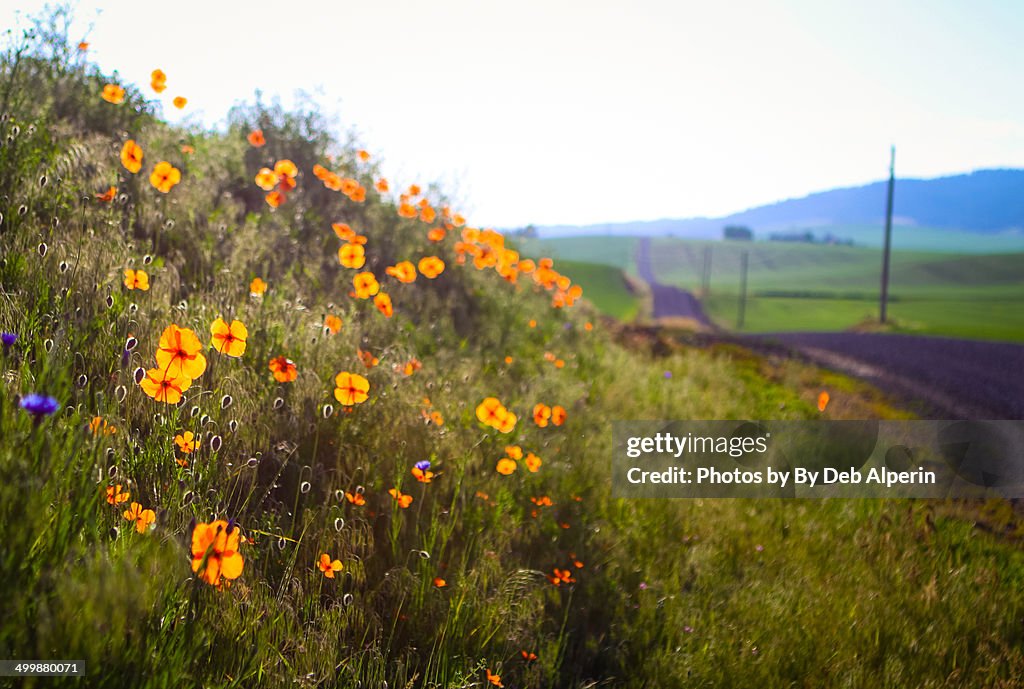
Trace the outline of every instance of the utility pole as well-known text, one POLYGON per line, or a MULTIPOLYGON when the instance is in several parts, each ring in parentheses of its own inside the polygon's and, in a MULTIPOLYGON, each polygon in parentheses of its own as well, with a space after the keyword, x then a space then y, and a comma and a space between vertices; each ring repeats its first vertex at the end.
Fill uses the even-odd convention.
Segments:
POLYGON ((887 315, 888 288, 890 268, 891 241, 894 186, 894 173, 895 147, 891 146, 890 176, 888 186, 884 243, 881 282, 880 305, 880 323, 886 323, 887 315))
POLYGON ((702 298, 706 298, 710 292, 710 278, 712 251, 711 245, 704 247, 704 256, 702 278, 702 298))
POLYGON ((744 250, 741 255, 741 282, 739 302, 739 308, 737 322, 737 331, 743 328, 745 320, 745 312, 747 288, 747 280, 749 252, 744 250))

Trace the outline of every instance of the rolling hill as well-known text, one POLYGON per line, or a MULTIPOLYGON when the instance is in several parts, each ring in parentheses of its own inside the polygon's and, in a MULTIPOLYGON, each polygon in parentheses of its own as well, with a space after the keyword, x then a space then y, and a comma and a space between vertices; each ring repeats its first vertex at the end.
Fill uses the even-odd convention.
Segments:
MULTIPOLYGON (((897 247, 962 251, 966 245, 980 240, 984 252, 1020 250, 1024 243, 1024 169, 993 169, 932 179, 897 179, 894 203, 897 247)), ((811 231, 818 237, 828 233, 868 246, 880 245, 882 233, 877 230, 884 221, 886 181, 879 181, 868 185, 824 191, 715 218, 672 219, 577 226, 562 225, 537 227, 538 235, 545 238, 590 235, 673 236, 694 239, 719 239, 724 225, 735 224, 749 226, 758 238, 767 238, 772 232, 811 231)))

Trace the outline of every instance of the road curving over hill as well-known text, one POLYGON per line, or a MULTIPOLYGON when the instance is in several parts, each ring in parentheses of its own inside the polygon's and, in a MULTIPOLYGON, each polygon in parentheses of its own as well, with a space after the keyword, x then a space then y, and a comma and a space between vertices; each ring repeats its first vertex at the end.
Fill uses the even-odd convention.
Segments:
POLYGON ((656 319, 665 318, 683 318, 690 319, 708 327, 714 327, 704 312, 697 298, 689 291, 673 286, 658 283, 653 272, 651 258, 651 238, 642 238, 638 244, 636 252, 636 260, 638 275, 650 288, 653 302, 652 307, 652 317, 656 319))
MULTIPOLYGON (((921 414, 933 418, 984 419, 1024 419, 1024 344, 896 334, 833 332, 817 333, 791 332, 750 335, 714 335, 714 339, 726 339, 756 350, 799 356, 815 364, 851 375, 917 405, 921 414)), ((657 283, 651 264, 651 241, 643 238, 638 245, 636 259, 639 276, 649 284, 654 300, 653 315, 656 319, 678 317, 692 319, 714 329, 695 296, 686 290, 657 283)))

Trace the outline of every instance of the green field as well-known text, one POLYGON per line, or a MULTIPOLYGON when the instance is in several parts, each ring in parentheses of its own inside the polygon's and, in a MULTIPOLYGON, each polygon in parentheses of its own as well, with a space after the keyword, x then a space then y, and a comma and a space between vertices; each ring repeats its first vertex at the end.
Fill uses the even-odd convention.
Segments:
POLYGON ((559 260, 556 268, 582 287, 584 291, 584 297, 596 306, 601 312, 624 321, 632 320, 639 310, 640 300, 631 290, 621 270, 607 265, 575 261, 559 260))
MULTIPOLYGON (((846 329, 877 318, 881 251, 872 248, 788 243, 703 241, 659 238, 652 241, 653 270, 662 282, 701 292, 705 251, 710 249, 711 265, 710 293, 703 298, 706 310, 715 322, 728 329, 736 326, 742 255, 748 253, 748 300, 744 330, 750 332, 846 329)), ((968 254, 894 250, 891 263, 890 314, 896 331, 985 339, 1024 341, 1024 253, 968 254)), ((530 249, 556 257, 571 256, 594 262, 601 262, 634 272, 633 255, 637 239, 622 237, 585 237, 533 241, 530 249)))

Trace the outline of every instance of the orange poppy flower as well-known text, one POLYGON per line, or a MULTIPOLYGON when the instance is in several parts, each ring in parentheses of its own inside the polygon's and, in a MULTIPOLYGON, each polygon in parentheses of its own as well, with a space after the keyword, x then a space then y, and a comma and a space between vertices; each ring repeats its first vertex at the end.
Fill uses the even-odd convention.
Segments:
POLYGON ((436 212, 433 208, 428 205, 423 207, 420 212, 419 215, 420 220, 425 223, 433 223, 436 218, 436 212))
POLYGON ((535 660, 538 658, 537 654, 532 652, 528 652, 525 650, 521 650, 521 655, 526 661, 530 662, 535 660))
POLYGON ((487 681, 491 683, 492 685, 500 688, 504 686, 500 680, 500 676, 496 674, 493 674, 488 667, 486 670, 486 675, 487 681))
POLYGON ((506 356, 504 360, 505 364, 509 365, 513 363, 514 359, 510 356, 506 356))
POLYGON ((89 430, 95 435, 112 435, 116 434, 116 428, 100 416, 95 416, 90 422, 88 426, 89 430))
POLYGON ((365 250, 362 244, 354 244, 350 242, 342 245, 338 251, 338 256, 340 264, 347 268, 358 269, 364 266, 366 261, 365 256, 365 250))
POLYGON ((560 586, 561 583, 575 583, 576 579, 571 576, 571 571, 567 569, 553 568, 553 575, 546 576, 549 581, 556 586, 560 586))
POLYGON ((366 504, 366 501, 362 493, 355 493, 345 492, 345 497, 348 502, 356 506, 362 506, 366 504))
POLYGON ((510 433, 514 428, 517 422, 517 416, 510 411, 506 410, 504 415, 495 427, 498 431, 504 434, 510 433))
POLYGON ((291 360, 283 356, 279 356, 270 360, 269 365, 269 369, 273 374, 275 380, 282 383, 295 381, 297 378, 297 367, 291 360))
POLYGON ((398 504, 400 508, 405 509, 409 507, 413 501, 413 496, 407 494, 403 494, 398 488, 393 488, 388 491, 398 504))
POLYGON ((156 356, 157 363, 161 370, 165 371, 168 378, 184 378, 190 381, 198 378, 205 372, 207 365, 206 359, 202 352, 203 346, 200 340, 192 330, 181 328, 174 323, 166 328, 161 335, 156 356))
POLYGON ((561 358, 557 359, 553 362, 555 367, 559 369, 563 368, 565 365, 565 361, 561 358))
POLYGON ((531 452, 532 453, 528 453, 524 461, 528 470, 532 473, 536 473, 542 464, 541 458, 531 452))
POLYGON ((384 292, 379 292, 374 298, 374 304, 379 311, 386 317, 389 318, 393 316, 393 305, 390 296, 384 292))
POLYGON ((285 175, 279 175, 279 190, 283 192, 290 191, 296 188, 297 185, 295 181, 294 177, 289 176, 285 175))
POLYGON ((380 288, 379 283, 372 272, 367 271, 359 273, 353 277, 353 282, 356 296, 362 299, 366 299, 378 293, 380 288))
POLYGON ((424 483, 431 483, 432 479, 436 474, 428 469, 424 470, 414 466, 411 470, 411 474, 415 477, 417 481, 424 483))
POLYGON ((298 173, 298 169, 292 161, 288 159, 277 160, 275 164, 274 171, 279 177, 288 177, 292 178, 296 177, 298 173))
POLYGON ((537 505, 542 507, 547 506, 552 506, 553 503, 549 496, 541 496, 539 497, 531 497, 531 502, 537 505))
POLYGON ((362 162, 367 162, 371 158, 370 153, 365 150, 358 150, 357 155, 362 162))
POLYGON ((385 269, 386 274, 403 283, 411 283, 415 281, 417 273, 414 265, 408 261, 402 261, 393 266, 390 266, 385 269))
POLYGON ((129 521, 134 521, 137 532, 141 534, 145 532, 155 521, 155 512, 151 509, 143 509, 142 505, 137 502, 133 502, 128 510, 123 513, 123 517, 129 521))
POLYGON ((408 203, 400 203, 398 211, 398 216, 405 218, 414 218, 418 216, 418 212, 415 207, 408 203))
POLYGON ((155 92, 160 93, 166 89, 166 82, 167 78, 165 73, 161 69, 156 69, 151 74, 151 87, 155 92))
POLYGON ((212 345, 218 352, 231 357, 241 357, 245 351, 248 332, 246 326, 238 320, 233 320, 229 326, 222 318, 218 317, 211 325, 212 345))
POLYGON ((496 425, 507 412, 505 408, 497 398, 493 397, 488 397, 481 402, 476 409, 477 418, 483 423, 491 426, 496 425))
POLYGON ((182 392, 190 386, 192 381, 188 378, 171 376, 166 369, 149 369, 139 385, 145 393, 156 401, 173 405, 178 403, 182 398, 182 392))
POLYGON ((106 499, 109 505, 117 505, 126 502, 130 497, 130 492, 122 492, 122 484, 118 484, 114 486, 108 486, 106 489, 106 499))
POLYGON ((592 331, 594 326, 591 322, 586 322, 584 325, 584 329, 589 332, 590 331, 592 331))
POLYGON ((523 455, 523 451, 521 447, 517 445, 510 446, 506 446, 504 449, 508 457, 512 459, 517 460, 521 459, 523 455))
POLYGON ((266 203, 272 208, 277 208, 286 201, 286 196, 279 191, 274 190, 268 193, 265 197, 266 203))
POLYGON ((240 538, 240 528, 232 521, 218 520, 209 524, 205 523, 196 524, 192 533, 191 543, 192 571, 200 575, 200 579, 210 584, 219 586, 222 578, 232 580, 240 577, 244 566, 244 559, 238 551, 240 538))
POLYGON ((418 266, 419 272, 429 279, 434 279, 444 271, 445 265, 441 259, 435 256, 428 256, 420 259, 418 266))
POLYGON ((334 578, 336 572, 343 570, 343 565, 340 561, 336 559, 332 561, 331 557, 325 553, 320 556, 317 565, 326 578, 334 578))
POLYGON ((184 454, 190 454, 196 450, 198 445, 194 433, 191 431, 186 431, 175 436, 174 441, 180 451, 184 454))
POLYGON ((462 227, 466 222, 464 217, 460 213, 455 213, 452 218, 452 224, 456 227, 462 227))
POLYGON ((436 588, 443 588, 447 586, 446 582, 443 578, 435 577, 432 582, 436 588))
POLYGON ((183 144, 180 149, 182 153, 186 155, 190 155, 195 153, 195 148, 192 146, 187 144, 183 144))
POLYGON ((83 41, 79 43, 77 47, 79 51, 84 52, 88 50, 90 44, 87 42, 83 41))
POLYGON ((497 462, 496 471, 500 474, 505 475, 509 475, 516 471, 517 467, 517 463, 513 460, 508 458, 502 458, 497 462))
POLYGON ((357 180, 350 178, 341 178, 340 190, 344 195, 349 196, 353 195, 359 187, 359 184, 357 180))
POLYGON ((274 189, 278 183, 279 179, 277 174, 267 167, 262 167, 255 177, 255 184, 265 191, 270 191, 274 189))
POLYGON ((142 166, 143 150, 134 140, 130 139, 124 143, 120 156, 122 164, 127 170, 133 174, 138 173, 142 166))
POLYGON ((259 296, 265 294, 268 284, 259 277, 255 277, 250 284, 250 296, 259 296))
POLYGON ((444 426, 444 419, 443 415, 439 412, 435 410, 429 414, 429 418, 432 423, 438 426, 444 426))
POLYGON ((415 358, 411 358, 406 364, 403 371, 405 376, 411 376, 417 371, 422 370, 422 364, 419 360, 415 358))
POLYGON ((181 172, 167 161, 161 161, 155 166, 150 178, 151 185, 162 193, 167 193, 176 185, 181 181, 181 172))
POLYGON ((188 102, 186 98, 181 96, 178 96, 173 99, 172 103, 176 109, 182 109, 186 106, 188 102))
POLYGON ((333 223, 332 228, 338 237, 344 241, 350 241, 356 234, 352 228, 348 224, 342 223, 333 223))
POLYGON ((114 104, 119 104, 123 102, 125 93, 125 89, 114 84, 108 83, 103 88, 101 97, 108 102, 114 104))
POLYGON ((340 330, 344 322, 339 317, 329 314, 325 316, 324 323, 324 327, 332 334, 337 334, 340 330))
POLYGON ((531 319, 528 323, 528 327, 532 328, 536 328, 537 324, 537 322, 535 319, 531 319))
POLYGON ((137 289, 143 291, 148 291, 149 287, 149 280, 148 275, 145 271, 141 270, 126 269, 124 272, 124 278, 123 282, 126 288, 133 290, 137 289))
POLYGON ((256 129, 247 134, 247 139, 250 145, 254 147, 260 147, 265 146, 266 140, 261 129, 256 129))
POLYGON ((539 427, 546 427, 551 416, 551 408, 542 403, 537 403, 533 409, 533 419, 535 424, 539 427))
POLYGON ((379 364, 379 359, 370 352, 359 349, 357 349, 357 354, 360 359, 366 368, 371 368, 379 364))
POLYGON ((561 405, 556 405, 551 408, 551 422, 556 426, 561 426, 565 421, 567 417, 567 412, 561 405))
POLYGON ((361 403, 367 400, 370 387, 369 381, 365 377, 344 371, 337 374, 335 378, 335 383, 336 387, 334 391, 335 398, 344 406, 350 406, 361 403))
POLYGON ((419 186, 413 183, 408 189, 408 195, 413 197, 417 196, 422 192, 419 186))
POLYGON ((117 186, 110 186, 106 192, 100 193, 95 194, 95 197, 98 201, 108 203, 112 201, 116 196, 117 190, 117 186))
POLYGON ((385 193, 389 191, 389 184, 386 178, 381 178, 375 182, 375 186, 376 190, 380 193, 385 193))

